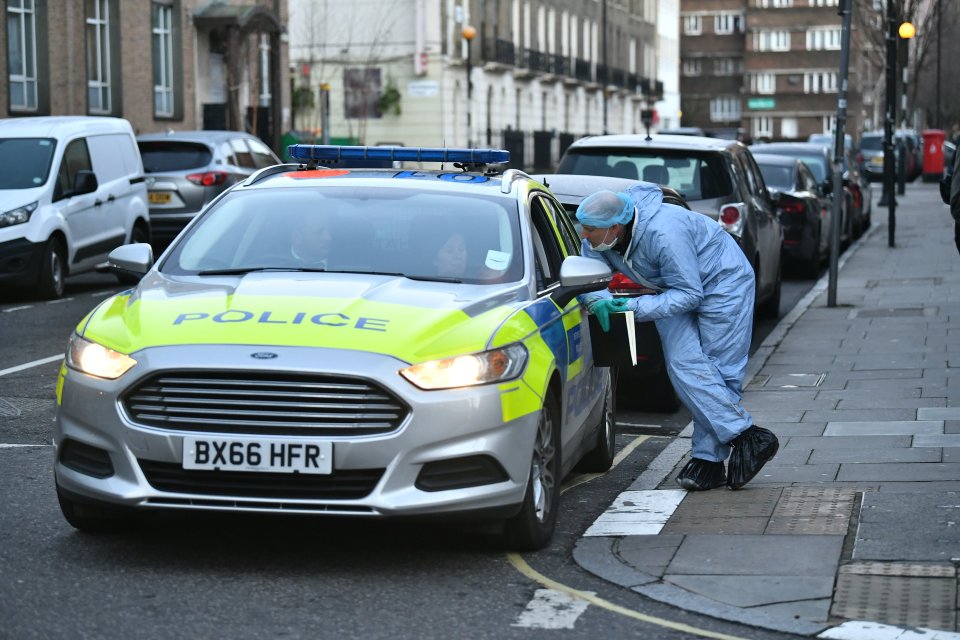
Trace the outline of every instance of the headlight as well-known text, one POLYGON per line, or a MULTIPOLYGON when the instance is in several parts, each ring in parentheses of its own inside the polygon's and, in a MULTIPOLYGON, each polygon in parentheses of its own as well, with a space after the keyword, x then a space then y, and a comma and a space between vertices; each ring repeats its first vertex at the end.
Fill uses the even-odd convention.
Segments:
POLYGON ((38 201, 9 211, 0 213, 0 228, 14 225, 24 223, 28 221, 32 213, 38 207, 38 201))
POLYGON ((527 349, 521 344, 513 344, 508 346, 480 353, 464 355, 421 363, 401 370, 401 375, 418 387, 429 390, 462 387, 506 381, 519 376, 523 371, 528 358, 527 349))
POLYGON ((107 379, 117 379, 136 364, 135 360, 124 354, 115 351, 97 343, 85 339, 74 333, 69 342, 66 359, 68 366, 86 374, 107 379))

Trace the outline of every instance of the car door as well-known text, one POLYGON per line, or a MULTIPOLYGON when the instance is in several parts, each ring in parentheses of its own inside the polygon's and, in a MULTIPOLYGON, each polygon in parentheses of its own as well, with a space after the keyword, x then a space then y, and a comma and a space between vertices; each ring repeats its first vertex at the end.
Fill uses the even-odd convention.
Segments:
POLYGON ((760 262, 760 275, 761 289, 764 293, 776 286, 780 268, 780 257, 782 249, 782 231, 759 168, 749 152, 743 152, 742 158, 747 180, 750 186, 750 206, 756 218, 757 246, 760 262))
MULTIPOLYGON (((572 452, 586 434, 584 427, 592 409, 601 398, 598 390, 603 389, 602 371, 592 366, 592 357, 585 353, 589 340, 588 315, 575 298, 560 310, 562 321, 552 332, 562 328, 566 345, 565 382, 563 400, 564 417, 562 431, 565 452, 572 452)), ((534 229, 538 238, 534 240, 542 249, 540 259, 548 263, 548 272, 554 274, 558 284, 560 265, 566 257, 579 255, 580 244, 576 232, 560 204, 545 192, 535 191, 530 198, 530 206, 534 229)), ((548 303, 556 307, 552 300, 547 299, 548 303)))
POLYGON ((798 188, 804 192, 809 206, 816 214, 820 227, 820 243, 818 250, 822 256, 829 250, 832 233, 832 208, 830 200, 823 196, 814 176, 807 165, 801 161, 798 165, 798 188))
POLYGON ((87 137, 87 142, 93 168, 96 174, 98 182, 97 196, 94 205, 99 207, 102 226, 104 255, 114 248, 125 243, 131 227, 134 192, 130 177, 140 175, 139 168, 132 165, 136 158, 132 154, 132 140, 127 134, 106 134, 87 137))
POLYGON ((93 171, 86 139, 80 138, 67 143, 58 168, 57 181, 53 197, 68 231, 68 259, 71 270, 81 269, 96 262, 104 252, 99 245, 103 239, 106 227, 99 208, 96 204, 98 196, 96 192, 78 195, 74 195, 77 173, 82 170, 93 171))

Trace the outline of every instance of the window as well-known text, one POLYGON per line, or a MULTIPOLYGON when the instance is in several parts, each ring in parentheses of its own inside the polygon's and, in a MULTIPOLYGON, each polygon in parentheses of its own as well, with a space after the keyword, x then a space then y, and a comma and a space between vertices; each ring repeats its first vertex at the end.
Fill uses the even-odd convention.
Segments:
POLYGON ((684 35, 700 35, 702 31, 702 25, 701 16, 697 15, 691 16, 683 16, 683 29, 684 35))
POLYGON ((381 70, 377 68, 346 68, 344 72, 344 84, 345 118, 380 118, 378 103, 381 90, 381 70))
POLYGON ((159 117, 170 117, 174 116, 173 53, 173 7, 154 2, 152 9, 153 78, 154 82, 154 116, 159 117))
POLYGON ((833 7, 838 6, 840 0, 809 0, 809 6, 814 7, 833 7))
POLYGON ((36 14, 34 0, 21 0, 7 3, 7 42, 9 98, 11 110, 37 111, 38 107, 37 83, 36 30, 36 14))
POLYGON ((258 139, 252 139, 248 138, 247 142, 252 152, 254 161, 258 168, 262 168, 279 164, 278 160, 270 149, 258 139))
POLYGON ((740 30, 740 14, 719 14, 714 17, 714 30, 717 35, 728 35, 740 30))
POLYGON ((710 105, 710 118, 712 122, 724 122, 736 120, 740 120, 741 116, 741 102, 739 97, 731 96, 723 96, 711 100, 710 105))
POLYGON ((838 74, 834 71, 817 71, 815 72, 806 72, 804 75, 804 93, 810 93, 814 94, 821 93, 836 93, 838 90, 838 74))
POLYGON ((781 137, 789 139, 798 137, 798 123, 796 118, 782 118, 780 126, 781 132, 781 137))
POLYGON ((256 169, 257 167, 250 150, 243 139, 233 138, 230 142, 238 166, 244 167, 252 169, 256 169))
POLYGON ((822 129, 823 133, 833 133, 836 128, 836 115, 827 115, 822 117, 822 129))
POLYGON ((770 138, 773 134, 773 118, 768 116, 761 117, 755 117, 753 120, 753 133, 754 137, 765 137, 770 138))
POLYGON ((721 76, 728 76, 737 74, 742 72, 742 64, 740 59, 736 58, 716 58, 714 61, 714 75, 721 76))
POLYGON ((752 91, 757 94, 774 94, 776 91, 776 76, 772 73, 758 73, 753 76, 751 86, 752 91))
POLYGON ((58 171, 56 187, 54 191, 53 200, 56 201, 72 194, 74 190, 77 172, 81 170, 92 170, 88 147, 85 139, 81 139, 71 142, 66 148, 58 171))
POLYGON ((109 114, 112 110, 110 73, 111 65, 110 36, 110 16, 108 0, 91 0, 87 2, 86 30, 88 109, 91 114, 109 114))
POLYGON ((841 29, 838 27, 817 27, 806 30, 806 46, 807 50, 839 50, 841 47, 841 29))
POLYGON ((755 6, 758 8, 789 8, 794 6, 793 0, 756 0, 755 6))
POLYGON ((701 59, 683 60, 683 76, 697 76, 701 75, 701 59))
POLYGON ((790 32, 785 30, 760 30, 753 33, 753 50, 758 51, 788 51, 790 48, 790 32))
POLYGON ((270 73, 270 48, 269 35, 265 33, 260 35, 259 44, 259 67, 260 71, 259 90, 259 106, 264 107, 269 106, 271 102, 270 73))

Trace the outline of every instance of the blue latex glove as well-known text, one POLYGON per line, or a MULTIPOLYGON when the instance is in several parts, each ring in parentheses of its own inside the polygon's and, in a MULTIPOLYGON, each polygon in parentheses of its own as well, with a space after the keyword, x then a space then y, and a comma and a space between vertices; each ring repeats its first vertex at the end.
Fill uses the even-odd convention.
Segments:
POLYGON ((588 307, 588 311, 597 317, 598 322, 604 332, 609 331, 610 325, 610 314, 627 311, 629 302, 626 298, 602 298, 591 303, 588 307))

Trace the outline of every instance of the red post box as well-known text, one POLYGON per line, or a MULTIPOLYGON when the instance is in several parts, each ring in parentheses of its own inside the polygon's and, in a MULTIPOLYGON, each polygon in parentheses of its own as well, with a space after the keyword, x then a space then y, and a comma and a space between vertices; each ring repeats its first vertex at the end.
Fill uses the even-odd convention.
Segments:
POLYGON ((944 169, 944 160, 943 145, 945 140, 946 134, 944 130, 936 129, 929 129, 922 132, 923 143, 924 147, 923 152, 923 182, 938 182, 942 176, 944 169))

